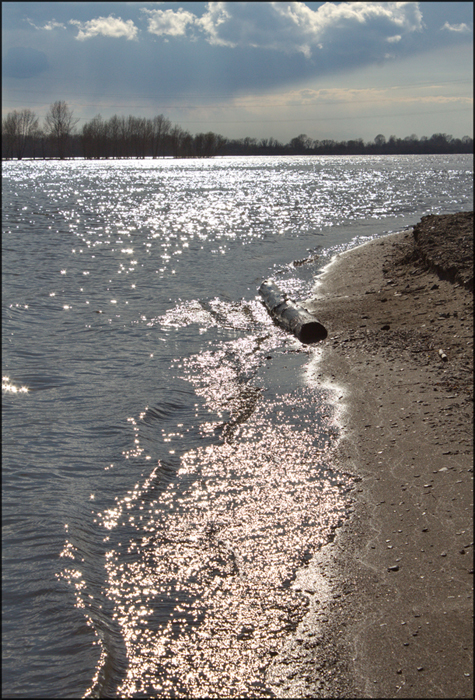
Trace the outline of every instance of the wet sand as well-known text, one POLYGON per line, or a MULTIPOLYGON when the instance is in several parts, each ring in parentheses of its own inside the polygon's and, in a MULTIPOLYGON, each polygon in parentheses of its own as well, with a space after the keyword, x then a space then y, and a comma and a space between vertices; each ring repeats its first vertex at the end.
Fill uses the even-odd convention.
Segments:
POLYGON ((473 294, 467 274, 445 274, 450 258, 447 230, 464 229, 463 241, 473 247, 473 222, 464 214, 463 221, 438 217, 423 221, 426 230, 440 232, 445 254, 438 255, 445 265, 431 264, 438 254, 423 255, 413 231, 391 235, 338 256, 319 279, 312 304, 306 305, 329 330, 328 338, 320 344, 317 381, 335 386, 343 434, 334 457, 339 469, 359 476, 350 518, 337 530, 335 540, 320 551, 297 582, 310 597, 310 612, 271 669, 268 678, 277 697, 369 697, 386 698, 473 697, 473 294))

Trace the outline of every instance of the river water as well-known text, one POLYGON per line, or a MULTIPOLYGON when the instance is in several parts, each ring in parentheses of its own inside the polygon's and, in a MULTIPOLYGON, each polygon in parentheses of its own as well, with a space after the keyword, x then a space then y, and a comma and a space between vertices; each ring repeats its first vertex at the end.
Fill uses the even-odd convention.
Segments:
POLYGON ((311 380, 319 346, 304 346, 272 323, 256 291, 263 280, 273 276, 284 291, 298 300, 310 298, 317 273, 336 253, 365 241, 413 225, 424 215, 472 209, 472 156, 218 158, 213 160, 9 162, 3 164, 2 406, 3 410, 3 645, 2 695, 10 697, 265 697, 274 694, 265 674, 305 612, 309 600, 294 586, 295 576, 351 510, 352 478, 332 464, 332 451, 338 439, 337 395, 311 380))

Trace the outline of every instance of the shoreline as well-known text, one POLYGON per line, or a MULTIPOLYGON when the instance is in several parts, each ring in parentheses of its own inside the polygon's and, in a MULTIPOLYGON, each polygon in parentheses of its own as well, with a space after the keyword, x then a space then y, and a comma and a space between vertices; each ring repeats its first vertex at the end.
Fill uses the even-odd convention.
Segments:
MULTIPOLYGON (((335 403, 340 404, 342 431, 333 459, 338 468, 358 477, 351 514, 336 533, 334 541, 318 552, 302 575, 310 592, 309 613, 270 670, 269 680, 277 697, 473 697, 473 497, 473 293, 465 285, 441 278, 443 272, 417 251, 417 228, 377 239, 335 257, 317 281, 314 298, 307 306, 329 330, 328 338, 320 344, 316 378, 319 383, 343 386, 335 403)), ((462 221, 467 239, 470 223, 467 214, 450 217, 424 217, 433 237, 440 233, 440 259, 450 259, 448 226, 462 221)))

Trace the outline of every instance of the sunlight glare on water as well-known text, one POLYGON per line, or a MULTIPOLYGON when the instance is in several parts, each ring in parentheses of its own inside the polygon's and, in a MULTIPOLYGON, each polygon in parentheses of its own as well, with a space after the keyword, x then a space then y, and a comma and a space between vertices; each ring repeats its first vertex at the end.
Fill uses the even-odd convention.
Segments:
POLYGON ((6 377, 2 377, 2 391, 12 393, 14 394, 19 393, 28 393, 28 387, 24 386, 19 387, 14 384, 10 381, 10 378, 5 376, 6 377))
POLYGON ((319 271, 335 254, 374 237, 415 224, 425 214, 448 213, 473 208, 473 177, 471 156, 402 156, 394 157, 280 157, 218 158, 211 160, 24 161, 3 163, 2 302, 3 647, 2 689, 4 696, 67 697, 271 697, 268 669, 308 609, 308 598, 295 583, 312 555, 332 538, 334 530, 349 511, 354 478, 337 470, 332 458, 340 432, 333 389, 321 386, 315 376, 316 348, 303 345, 273 324, 257 292, 262 281, 273 276, 283 293, 303 302, 310 297, 319 271))
POLYGON ((285 395, 255 408, 250 417, 222 443, 188 451, 182 456, 176 480, 164 489, 157 488, 160 464, 149 477, 103 516, 103 527, 109 531, 126 526, 135 533, 124 546, 106 552, 107 596, 114 602, 113 614, 126 648, 127 672, 118 690, 122 696, 147 695, 190 697, 242 697, 269 696, 264 673, 288 633, 295 628, 305 612, 308 600, 290 587, 296 570, 317 547, 324 544, 343 516, 347 504, 342 497, 342 485, 349 489, 349 479, 331 472, 328 465, 331 437, 315 446, 314 421, 329 421, 323 406, 310 390, 305 398, 315 414, 309 414, 307 431, 293 425, 287 416, 301 405, 302 395, 285 395))

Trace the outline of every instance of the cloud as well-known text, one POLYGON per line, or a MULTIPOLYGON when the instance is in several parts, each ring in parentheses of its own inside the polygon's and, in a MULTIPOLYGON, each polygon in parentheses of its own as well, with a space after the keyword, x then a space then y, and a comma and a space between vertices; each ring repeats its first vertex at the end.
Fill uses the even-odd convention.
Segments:
POLYGON ((465 23, 451 25, 447 20, 444 25, 441 28, 441 30, 447 30, 452 32, 467 33, 471 33, 472 29, 471 31, 470 27, 465 23))
POLYGON ((303 2, 209 2, 206 11, 201 18, 181 8, 177 11, 169 10, 141 10, 149 16, 149 32, 164 36, 184 36, 189 28, 202 30, 209 44, 216 46, 269 49, 289 54, 300 53, 309 58, 336 38, 357 33, 360 44, 369 43, 400 42, 403 36, 423 29, 422 16, 418 2, 344 2, 337 4, 327 2, 314 11, 303 2))
POLYGON ((69 24, 73 25, 78 27, 79 31, 76 39, 82 41, 100 35, 115 38, 125 37, 128 40, 136 40, 138 31, 132 20, 125 21, 110 14, 108 17, 100 17, 85 22, 81 22, 77 20, 70 20, 69 24))
MULTIPOLYGON (((227 46, 233 48, 237 46, 236 41, 228 39, 224 36, 221 36, 220 25, 229 26, 227 22, 232 18, 230 12, 227 11, 226 6, 230 3, 220 2, 208 2, 208 10, 199 21, 199 25, 208 37, 208 41, 211 45, 222 46, 227 46)), ((256 3, 254 8, 258 9, 256 3)))
POLYGON ((56 22, 54 19, 48 22, 43 26, 37 26, 34 22, 27 18, 28 23, 36 29, 39 30, 46 30, 50 31, 56 28, 60 28, 64 29, 67 27, 62 23, 60 22, 56 22))
POLYGON ((141 12, 148 15, 148 32, 160 36, 181 36, 185 35, 189 25, 194 25, 197 21, 197 17, 193 14, 180 8, 175 12, 172 10, 150 10, 143 8, 141 12))
POLYGON ((324 108, 336 105, 345 105, 347 109, 356 109, 367 110, 368 105, 375 107, 387 107, 413 103, 422 104, 444 104, 455 103, 465 106, 473 105, 473 98, 469 96, 449 96, 439 94, 437 86, 429 85, 422 86, 417 84, 413 86, 390 86, 382 88, 333 88, 311 89, 307 88, 272 94, 234 98, 234 106, 245 108, 250 112, 261 113, 272 109, 281 111, 287 108, 309 108, 313 107, 324 108), (415 94, 410 94, 411 88, 415 94))
POLYGON ((35 77, 49 69, 49 65, 47 57, 44 52, 32 48, 22 47, 11 47, 8 51, 2 63, 2 74, 6 77, 25 79, 35 77))
POLYGON ((65 26, 63 23, 57 22, 53 20, 44 25, 43 29, 46 30, 50 31, 56 28, 65 28, 65 26))

